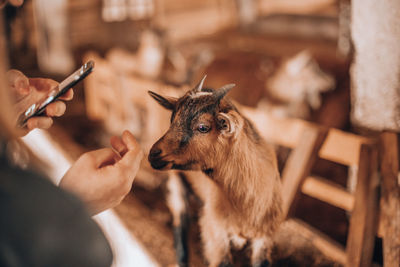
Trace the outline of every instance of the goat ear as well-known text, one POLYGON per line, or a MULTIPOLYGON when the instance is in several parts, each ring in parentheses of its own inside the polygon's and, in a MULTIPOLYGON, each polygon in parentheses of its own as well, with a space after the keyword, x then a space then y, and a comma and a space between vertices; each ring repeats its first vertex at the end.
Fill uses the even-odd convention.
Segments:
POLYGON ((217 116, 217 126, 223 136, 228 137, 230 137, 234 135, 236 131, 237 126, 234 118, 228 114, 226 113, 219 113, 217 116))
POLYGON ((148 91, 149 95, 157 101, 160 105, 169 110, 174 110, 177 100, 176 98, 170 97, 164 97, 158 94, 151 91, 148 91))

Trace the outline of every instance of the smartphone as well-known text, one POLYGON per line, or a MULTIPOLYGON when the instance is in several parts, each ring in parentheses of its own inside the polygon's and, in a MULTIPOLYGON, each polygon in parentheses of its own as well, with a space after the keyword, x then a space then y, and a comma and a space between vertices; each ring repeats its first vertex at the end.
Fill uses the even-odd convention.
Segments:
POLYGON ((29 119, 35 116, 39 116, 43 115, 47 106, 51 103, 55 101, 64 94, 71 88, 86 77, 91 73, 94 67, 94 61, 89 61, 84 64, 77 70, 64 80, 57 86, 49 91, 49 93, 43 98, 26 109, 19 117, 17 121, 17 125, 22 128, 24 127, 29 119))

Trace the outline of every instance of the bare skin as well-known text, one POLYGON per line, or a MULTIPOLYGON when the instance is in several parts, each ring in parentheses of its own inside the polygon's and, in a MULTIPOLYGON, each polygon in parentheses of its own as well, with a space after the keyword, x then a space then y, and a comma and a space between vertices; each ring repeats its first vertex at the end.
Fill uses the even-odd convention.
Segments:
MULTIPOLYGON (((34 103, 40 99, 45 95, 53 88, 59 84, 56 81, 44 78, 28 78, 21 72, 17 70, 11 70, 7 72, 8 82, 12 90, 12 94, 15 101, 15 114, 20 114, 33 103, 34 103)), ((28 120, 26 127, 19 132, 21 136, 25 135, 30 131, 36 128, 45 129, 50 128, 53 122, 52 117, 60 117, 66 112, 66 104, 62 101, 68 101, 72 99, 74 94, 73 89, 69 89, 59 100, 49 104, 46 108, 46 116, 35 117, 28 120)))
POLYGON ((61 180, 60 187, 75 193, 86 203, 93 215, 110 208, 114 207, 119 204, 130 191, 132 186, 133 181, 140 166, 140 163, 143 157, 143 152, 134 137, 129 131, 125 131, 121 137, 114 136, 110 140, 112 148, 105 148, 89 152, 82 155, 69 170, 61 180))
MULTIPOLYGON (((60 187, 72 192, 85 202, 90 211, 93 215, 118 205, 129 192, 143 157, 143 152, 133 135, 129 131, 125 131, 121 137, 113 136, 110 140, 111 148, 104 148, 88 152, 84 154, 74 163, 61 180, 60 187)), ((16 114, 20 114, 24 110, 31 104, 42 98, 51 89, 58 85, 56 81, 44 78, 29 78, 19 71, 15 70, 11 70, 6 73, 15 103, 16 114)), ((48 129, 53 123, 52 117, 58 117, 63 115, 66 109, 66 105, 62 100, 67 101, 73 99, 73 91, 71 88, 67 93, 62 96, 59 101, 55 101, 47 106, 45 116, 35 117, 28 120, 26 127, 19 132, 20 137, 25 135, 35 128, 48 129)))

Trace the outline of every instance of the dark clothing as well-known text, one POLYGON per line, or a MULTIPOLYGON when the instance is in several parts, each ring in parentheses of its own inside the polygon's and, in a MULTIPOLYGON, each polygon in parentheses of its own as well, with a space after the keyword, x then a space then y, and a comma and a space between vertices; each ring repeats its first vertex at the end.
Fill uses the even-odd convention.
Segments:
POLYGON ((27 266, 31 267, 38 266, 65 266, 72 267, 83 266, 88 267, 93 266, 97 267, 110 266, 112 262, 112 252, 103 233, 95 222, 91 218, 81 202, 77 198, 54 185, 48 180, 34 173, 11 167, 0 151, 0 266, 27 266))

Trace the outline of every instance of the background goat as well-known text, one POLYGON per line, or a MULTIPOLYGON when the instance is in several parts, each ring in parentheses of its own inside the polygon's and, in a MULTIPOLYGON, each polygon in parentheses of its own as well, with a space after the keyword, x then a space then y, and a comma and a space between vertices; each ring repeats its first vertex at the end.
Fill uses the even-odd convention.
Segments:
MULTIPOLYGON (((164 97, 153 92, 148 93, 162 106, 172 111, 170 128, 152 147, 149 154, 149 160, 152 167, 159 170, 177 169, 182 170, 201 170, 206 175, 188 175, 188 180, 204 204, 200 224, 205 256, 211 266, 226 266, 231 262, 230 247, 231 243, 239 248, 250 242, 252 249, 251 261, 253 266, 268 266, 268 250, 271 246, 273 235, 282 219, 280 178, 275 155, 272 147, 266 144, 252 125, 225 96, 234 85, 227 85, 217 90, 201 89, 205 78, 193 89, 180 98, 164 97)), ((181 254, 183 238, 175 237, 177 252, 181 254)), ((182 266, 187 259, 184 255, 180 255, 182 266)), ((177 226, 175 235, 184 234, 177 226)))

